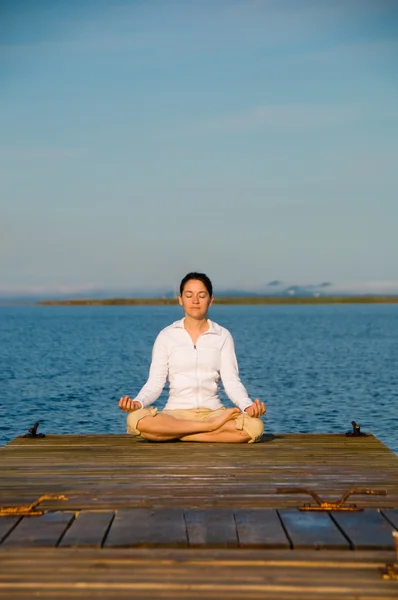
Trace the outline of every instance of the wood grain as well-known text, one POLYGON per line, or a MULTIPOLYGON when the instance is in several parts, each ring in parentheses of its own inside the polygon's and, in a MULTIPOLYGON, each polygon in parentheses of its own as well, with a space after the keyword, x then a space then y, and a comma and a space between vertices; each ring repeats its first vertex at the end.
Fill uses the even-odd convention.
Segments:
POLYGON ((327 512, 302 512, 296 509, 283 509, 279 511, 282 522, 294 548, 306 548, 346 550, 350 550, 350 544, 332 520, 327 512))
POLYGON ((358 438, 327 434, 283 434, 265 436, 263 443, 250 445, 173 443, 169 444, 136 443, 129 435, 50 435, 42 439, 17 438, 0 449, 0 506, 28 505, 43 494, 66 494, 67 501, 47 500, 37 507, 45 512, 41 517, 0 517, 0 598, 15 599, 37 596, 45 598, 174 598, 217 598, 221 600, 273 598, 283 599, 397 598, 397 581, 384 581, 379 572, 386 562, 395 562, 391 532, 397 525, 398 503, 398 457, 373 436, 358 438), (323 500, 334 501, 352 487, 387 490, 387 496, 360 495, 350 499, 367 510, 360 513, 301 513, 296 507, 313 500, 306 494, 290 495, 285 490, 294 487, 314 489, 323 500))
POLYGON ((390 522, 386 519, 376 510, 369 509, 359 512, 331 512, 332 516, 335 521, 350 539, 355 549, 386 549, 395 547, 394 541, 392 535, 393 527, 390 522))
POLYGON ((42 439, 17 438, 0 449, 0 505, 17 505, 31 502, 43 493, 66 494, 69 501, 45 501, 42 506, 49 510, 114 510, 118 508, 148 507, 165 508, 281 508, 294 507, 313 500, 307 495, 276 494, 276 488, 307 487, 314 489, 326 500, 335 500, 353 486, 387 490, 387 496, 355 496, 351 500, 363 507, 398 508, 398 457, 374 437, 350 438, 343 435, 324 434, 282 434, 268 437, 264 443, 243 445, 233 444, 199 444, 181 443, 157 444, 135 442, 129 435, 48 436, 42 439))
POLYGON ((2 544, 3 547, 22 546, 28 547, 35 546, 56 546, 61 537, 74 517, 73 513, 67 513, 57 512, 55 513, 49 513, 39 516, 24 517, 20 523, 16 526, 6 538, 2 544))
POLYGON ((101 547, 102 544, 108 532, 114 517, 114 512, 101 512, 97 513, 87 512, 81 512, 72 523, 59 543, 59 547, 101 547))

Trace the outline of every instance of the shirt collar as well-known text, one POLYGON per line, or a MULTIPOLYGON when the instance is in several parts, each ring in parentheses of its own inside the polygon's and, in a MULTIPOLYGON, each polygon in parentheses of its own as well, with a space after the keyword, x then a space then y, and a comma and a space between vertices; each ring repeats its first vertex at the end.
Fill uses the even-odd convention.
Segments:
MULTIPOLYGON (((207 320, 209 324, 209 328, 205 333, 204 331, 205 334, 209 333, 213 333, 219 335, 221 335, 221 328, 218 324, 214 322, 209 319, 207 319, 207 320)), ((186 318, 182 318, 182 319, 177 321, 172 324, 172 327, 175 328, 184 329, 184 319, 186 318)))

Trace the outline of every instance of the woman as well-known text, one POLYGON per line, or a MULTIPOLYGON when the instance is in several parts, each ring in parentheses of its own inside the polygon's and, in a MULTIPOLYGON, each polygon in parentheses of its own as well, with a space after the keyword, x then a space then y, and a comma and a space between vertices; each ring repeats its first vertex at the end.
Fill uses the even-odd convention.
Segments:
POLYGON ((130 413, 127 418, 127 431, 137 437, 159 442, 173 440, 207 442, 254 442, 260 440, 264 427, 260 418, 265 412, 265 404, 257 399, 252 402, 239 378, 233 340, 229 331, 208 319, 208 310, 214 301, 211 281, 205 274, 193 272, 184 276, 180 286, 179 303, 184 309, 185 317, 162 330, 155 341, 148 380, 135 399, 125 396, 120 399, 119 406, 123 411, 130 413), (164 410, 159 413, 156 408, 147 408, 160 396, 167 378, 170 386, 169 398, 164 410), (227 396, 239 407, 231 410, 224 408, 217 394, 218 383, 221 378, 227 396))

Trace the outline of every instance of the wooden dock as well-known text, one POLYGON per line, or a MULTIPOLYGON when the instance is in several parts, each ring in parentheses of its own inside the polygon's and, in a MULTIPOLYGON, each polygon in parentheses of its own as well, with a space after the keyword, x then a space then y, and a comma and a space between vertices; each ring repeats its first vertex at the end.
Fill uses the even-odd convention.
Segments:
POLYGON ((29 506, 42 495, 53 496, 30 510, 38 515, 9 514, 0 518, 0 598, 52 598, 264 598, 398 598, 398 579, 383 579, 382 569, 397 562, 393 533, 398 529, 398 457, 373 436, 313 435, 285 434, 265 436, 262 443, 245 445, 176 443, 158 444, 138 442, 128 435, 51 435, 44 438, 17 438, 0 449, 0 507, 29 506), (374 492, 351 495, 343 506, 355 504, 359 510, 337 510, 332 503, 327 510, 299 510, 304 505, 319 506, 304 489, 317 493, 321 502, 337 503, 344 493, 352 489, 374 492))

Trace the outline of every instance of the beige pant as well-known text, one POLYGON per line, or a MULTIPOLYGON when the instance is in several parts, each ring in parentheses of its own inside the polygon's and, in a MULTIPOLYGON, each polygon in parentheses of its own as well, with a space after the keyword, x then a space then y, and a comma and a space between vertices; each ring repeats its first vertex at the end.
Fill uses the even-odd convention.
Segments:
MULTIPOLYGON (((199 421, 206 421, 212 418, 218 417, 225 409, 224 407, 216 410, 212 410, 204 408, 198 409, 187 409, 163 410, 162 413, 179 419, 199 421)), ((250 437, 249 443, 253 443, 259 441, 264 431, 264 425, 261 419, 251 417, 245 413, 240 413, 235 419, 236 429, 245 431, 250 437)), ((154 416, 158 413, 158 408, 143 408, 130 413, 127 417, 127 432, 135 436, 140 439, 145 439, 145 436, 139 431, 138 424, 141 419, 149 415, 154 416)))

